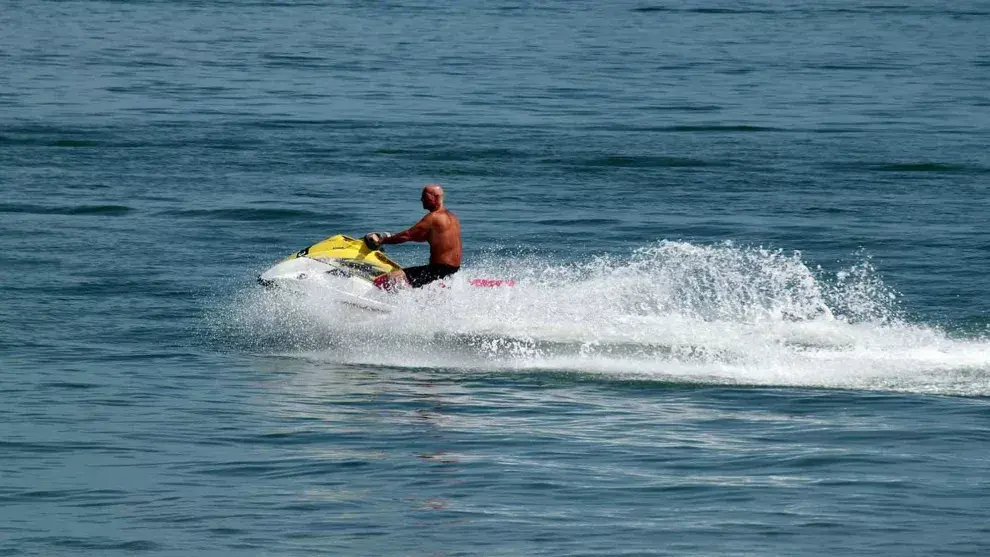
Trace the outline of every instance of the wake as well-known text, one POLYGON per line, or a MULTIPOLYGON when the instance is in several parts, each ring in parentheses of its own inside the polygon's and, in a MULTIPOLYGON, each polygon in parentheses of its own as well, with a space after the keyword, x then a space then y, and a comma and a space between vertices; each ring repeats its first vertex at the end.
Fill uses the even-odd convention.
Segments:
POLYGON ((594 374, 610 379, 749 385, 867 389, 960 395, 990 395, 990 341, 985 338, 952 339, 937 327, 907 322, 897 305, 898 295, 884 284, 867 258, 831 274, 804 264, 801 254, 725 244, 705 245, 665 241, 639 249, 626 258, 607 256, 570 264, 532 258, 494 259, 470 266, 440 287, 429 287, 395 296, 396 310, 384 316, 341 306, 318 290, 290 294, 253 289, 240 293, 216 321, 227 337, 254 351, 303 354, 338 363, 458 369, 483 372, 542 371, 594 374), (466 282, 470 276, 497 276, 515 279, 513 288, 471 288, 466 282))

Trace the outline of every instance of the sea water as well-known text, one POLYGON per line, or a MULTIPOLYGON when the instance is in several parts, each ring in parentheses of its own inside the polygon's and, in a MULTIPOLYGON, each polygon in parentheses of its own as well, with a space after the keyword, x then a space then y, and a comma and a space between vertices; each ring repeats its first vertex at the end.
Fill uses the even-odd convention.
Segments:
MULTIPOLYGON (((70 1, 14 0, 0 7, 0 549, 2 555, 880 555, 985 555, 990 549, 990 280, 990 2, 616 2, 70 1), (256 275, 279 259, 330 235, 402 230, 420 218, 419 189, 440 182, 464 229, 465 268, 444 284, 396 296, 386 316, 339 306, 319 291, 291 294, 258 288, 256 275), (511 278, 513 288, 471 288, 470 278, 511 278)), ((421 244, 388 247, 388 255, 406 265, 422 264, 429 254, 421 244)))

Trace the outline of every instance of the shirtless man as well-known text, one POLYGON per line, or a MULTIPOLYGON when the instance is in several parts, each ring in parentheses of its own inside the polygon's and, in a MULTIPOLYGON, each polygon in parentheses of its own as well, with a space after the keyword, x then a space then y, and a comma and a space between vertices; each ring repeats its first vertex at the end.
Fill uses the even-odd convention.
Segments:
POLYGON ((376 284, 386 288, 395 284, 406 284, 417 288, 456 273, 459 269, 462 257, 461 229, 458 218, 443 206, 443 191, 440 185, 430 184, 423 188, 421 196, 422 207, 430 212, 406 231, 391 235, 386 233, 370 233, 363 238, 369 248, 376 249, 383 244, 398 244, 410 241, 419 242, 428 242, 430 246, 430 260, 428 265, 408 268, 390 273, 385 281, 376 280, 376 284))

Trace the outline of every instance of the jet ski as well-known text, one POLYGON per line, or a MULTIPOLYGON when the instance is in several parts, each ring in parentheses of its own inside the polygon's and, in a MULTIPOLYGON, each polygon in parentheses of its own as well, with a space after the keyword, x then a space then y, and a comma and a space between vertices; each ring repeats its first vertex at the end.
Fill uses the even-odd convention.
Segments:
MULTIPOLYGON (((282 260, 258 276, 258 282, 265 287, 292 290, 318 291, 332 296, 342 303, 362 309, 387 313, 392 307, 388 300, 389 296, 395 289, 388 288, 388 281, 384 280, 387 274, 402 269, 380 249, 373 250, 362 240, 343 235, 335 235, 301 250, 282 260)), ((469 286, 485 288, 514 286, 514 281, 508 280, 476 278, 468 281, 469 286)))

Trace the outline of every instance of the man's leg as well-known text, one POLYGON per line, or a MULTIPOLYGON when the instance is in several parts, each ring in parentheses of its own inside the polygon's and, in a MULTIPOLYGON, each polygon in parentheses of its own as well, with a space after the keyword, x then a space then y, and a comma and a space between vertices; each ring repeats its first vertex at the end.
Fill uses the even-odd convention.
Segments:
POLYGON ((419 288, 437 279, 437 277, 432 265, 424 265, 422 266, 410 267, 403 270, 403 276, 401 284, 407 285, 413 288, 419 288))
POLYGON ((388 274, 388 279, 390 284, 394 286, 397 285, 409 286, 409 281, 404 270, 400 269, 399 270, 393 271, 388 274))
POLYGON ((382 290, 391 291, 395 288, 401 286, 407 286, 409 283, 408 279, 404 271, 402 269, 378 276, 373 282, 376 287, 382 290))

